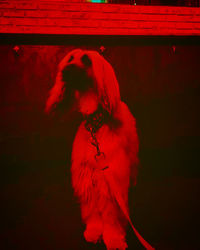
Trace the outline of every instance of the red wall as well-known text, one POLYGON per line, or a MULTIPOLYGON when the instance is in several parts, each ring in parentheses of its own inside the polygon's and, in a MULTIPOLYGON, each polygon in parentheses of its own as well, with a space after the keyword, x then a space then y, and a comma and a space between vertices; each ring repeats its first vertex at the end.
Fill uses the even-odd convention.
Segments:
POLYGON ((1 15, 0 16, 0 33, 35 34, 57 34, 90 35, 152 35, 150 36, 160 35, 183 36, 200 35, 200 8, 188 8, 161 6, 154 6, 107 4, 81 3, 72 3, 63 0, 57 1, 45 1, 41 0, 35 1, 24 1, 22 0, 14 1, 9 0, 0 2, 1 15))

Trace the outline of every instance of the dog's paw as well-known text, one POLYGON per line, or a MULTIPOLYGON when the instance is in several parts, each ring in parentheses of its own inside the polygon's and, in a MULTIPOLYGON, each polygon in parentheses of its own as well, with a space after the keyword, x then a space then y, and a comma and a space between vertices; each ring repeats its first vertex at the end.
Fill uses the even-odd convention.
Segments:
POLYGON ((126 242, 122 241, 116 241, 113 245, 113 242, 110 242, 106 244, 107 250, 117 250, 115 249, 122 250, 126 250, 128 248, 128 244, 127 246, 126 242))
POLYGON ((102 230, 103 229, 99 226, 91 225, 93 226, 89 225, 91 226, 87 226, 86 230, 84 232, 84 237, 87 242, 97 243, 97 242, 101 240, 102 230))
POLYGON ((125 250, 129 247, 128 246, 125 240, 125 239, 122 235, 114 233, 108 233, 108 232, 103 234, 103 239, 105 244, 107 248, 107 250, 117 250, 115 249, 121 250, 125 250))

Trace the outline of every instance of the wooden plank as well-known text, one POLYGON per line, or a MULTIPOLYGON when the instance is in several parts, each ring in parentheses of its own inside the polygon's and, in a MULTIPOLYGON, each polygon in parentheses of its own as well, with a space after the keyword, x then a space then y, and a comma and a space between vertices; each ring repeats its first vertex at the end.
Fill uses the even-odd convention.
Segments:
POLYGON ((175 14, 194 15, 192 14, 200 15, 199 8, 183 7, 179 7, 157 6, 146 6, 136 5, 138 6, 131 5, 115 4, 81 3, 71 3, 64 1, 50 1, 38 0, 34 1, 13 0, 9 1, 0 1, 0 9, 22 9, 29 10, 27 9, 54 10, 79 11, 82 12, 91 12, 98 11, 96 12, 117 13, 142 13, 149 14, 147 13, 162 14, 171 14, 169 15, 175 14))
POLYGON ((179 35, 200 35, 200 8, 170 7, 134 6, 130 5, 98 4, 83 3, 83 4, 72 3, 70 4, 63 1, 41 1, 27 2, 18 0, 20 1, 0 1, 0 33, 45 34, 65 34, 74 35, 78 34, 83 35, 179 35))
POLYGON ((91 20, 85 19, 71 19, 55 18, 51 19, 41 18, 34 18, 34 23, 32 18, 28 18, 24 17, 25 18, 1 18, 0 20, 0 24, 2 25, 25 26, 44 26, 67 27, 74 27, 91 28, 95 27, 96 28, 101 28, 99 27, 106 29, 108 28, 113 29, 119 28, 130 29, 137 29, 135 28, 142 29, 159 29, 163 28, 176 29, 195 29, 200 30, 200 23, 188 22, 162 22, 156 21, 142 22, 144 21, 139 22, 126 20, 127 21, 116 20, 113 22, 107 22, 107 20, 96 20, 92 23, 91 20))
MULTIPOLYGON (((155 27, 150 28, 142 29, 135 28, 137 29, 121 29, 117 28, 115 29, 111 28, 107 28, 107 29, 99 27, 98 29, 94 27, 93 28, 91 27, 87 28, 87 35, 111 35, 118 36, 119 34, 123 36, 128 36, 126 35, 134 36, 132 35, 139 36, 145 36, 156 36, 156 34, 159 36, 174 36, 175 31, 176 32, 176 36, 190 36, 191 34, 200 36, 199 35, 199 30, 193 29, 189 29, 185 30, 181 29, 172 29, 164 28, 160 29, 154 26, 155 27)), ((11 34, 44 34, 65 35, 82 35, 84 34, 86 30, 85 28, 75 27, 67 27, 44 26, 39 29, 38 30, 38 26, 18 26, 14 27, 10 25, 5 25, 2 30, 2 33, 6 33, 7 35, 7 31, 9 28, 11 34)))
POLYGON ((116 13, 94 12, 89 13, 87 12, 75 12, 61 11, 57 11, 37 10, 38 11, 30 10, 16 10, 18 11, 11 9, 13 10, 6 10, 2 13, 2 17, 10 18, 11 17, 22 17, 22 18, 26 17, 33 18, 37 17, 44 18, 55 18, 74 19, 78 19, 99 20, 106 20, 108 19, 113 21, 117 20, 132 21, 147 21, 152 20, 150 21, 171 22, 200 22, 200 15, 167 15, 149 14, 145 14, 137 13, 133 15, 129 13, 129 14, 116 13))

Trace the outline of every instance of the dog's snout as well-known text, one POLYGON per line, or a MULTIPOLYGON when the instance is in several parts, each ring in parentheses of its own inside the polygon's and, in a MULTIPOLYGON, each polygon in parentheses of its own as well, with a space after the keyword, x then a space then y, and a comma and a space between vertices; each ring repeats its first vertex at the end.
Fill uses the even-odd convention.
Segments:
POLYGON ((88 78, 87 70, 85 68, 77 66, 77 65, 73 63, 66 66, 62 71, 62 80, 70 85, 72 89, 76 89, 80 91, 87 91, 92 84, 92 80, 89 76, 88 78))
POLYGON ((91 61, 87 54, 84 54, 81 59, 82 63, 86 66, 88 67, 91 66, 92 62, 91 61))
POLYGON ((80 76, 80 75, 82 72, 81 68, 77 67, 78 66, 74 64, 70 64, 62 70, 62 76, 64 81, 67 80, 71 80, 75 79, 80 76))

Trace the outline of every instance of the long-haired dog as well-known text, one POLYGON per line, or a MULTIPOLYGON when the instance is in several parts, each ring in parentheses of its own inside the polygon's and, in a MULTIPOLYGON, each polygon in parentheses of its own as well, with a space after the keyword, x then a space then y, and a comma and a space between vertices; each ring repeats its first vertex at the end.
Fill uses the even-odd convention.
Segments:
POLYGON ((98 52, 76 49, 66 55, 59 65, 55 84, 50 92, 46 105, 46 112, 61 109, 65 110, 70 105, 78 110, 83 116, 83 120, 79 127, 73 144, 71 172, 72 176, 72 184, 76 195, 79 199, 81 208, 82 219, 86 226, 84 233, 86 241, 95 243, 102 239, 108 249, 126 249, 127 247, 125 236, 126 221, 128 220, 142 244, 148 249, 152 249, 150 245, 141 237, 134 227, 130 219, 128 209, 128 192, 131 175, 135 184, 136 180, 138 159, 138 137, 136 131, 136 127, 135 120, 125 103, 121 101, 118 83, 113 68, 98 52))

